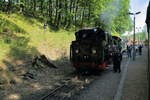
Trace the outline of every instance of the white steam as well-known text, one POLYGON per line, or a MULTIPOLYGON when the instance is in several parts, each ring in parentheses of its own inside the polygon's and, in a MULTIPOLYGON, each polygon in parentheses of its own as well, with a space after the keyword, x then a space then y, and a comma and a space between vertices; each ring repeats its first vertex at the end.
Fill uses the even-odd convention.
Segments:
POLYGON ((100 18, 103 23, 107 28, 109 31, 111 30, 113 21, 114 19, 115 18, 119 15, 121 8, 122 10, 123 4, 122 0, 112 0, 112 2, 108 3, 106 7, 103 11, 100 16, 100 18))

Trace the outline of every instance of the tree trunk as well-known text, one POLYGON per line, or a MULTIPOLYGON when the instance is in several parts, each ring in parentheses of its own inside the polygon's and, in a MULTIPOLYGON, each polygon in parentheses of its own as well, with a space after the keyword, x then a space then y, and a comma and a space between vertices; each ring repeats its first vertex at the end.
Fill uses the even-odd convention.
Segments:
POLYGON ((75 12, 75 18, 74 22, 75 20, 74 24, 75 22, 75 28, 77 25, 77 16, 78 8, 79 4, 78 6, 79 0, 76 1, 75 12))
POLYGON ((40 8, 41 12, 42 15, 43 13, 43 8, 44 0, 41 0, 40 8))
POLYGON ((8 12, 10 13, 12 1, 10 0, 8 0, 7 11, 8 12))
POLYGON ((70 0, 70 13, 68 23, 67 28, 69 28, 71 24, 72 14, 72 8, 73 0, 70 0))
POLYGON ((50 12, 48 12, 49 14, 50 23, 52 24, 53 23, 52 20, 52 0, 49 0, 49 5, 48 3, 49 9, 48 11, 50 12))
POLYGON ((33 0, 33 10, 36 11, 36 0, 33 0))
POLYGON ((73 0, 70 0, 70 14, 72 12, 72 8, 73 0))
POLYGON ((57 21, 57 25, 58 27, 61 21, 61 11, 62 7, 61 0, 59 0, 58 6, 59 4, 59 9, 57 21))
POLYGON ((85 16, 85 10, 86 6, 84 6, 82 13, 81 17, 82 15, 81 19, 82 17, 81 22, 81 26, 83 29, 83 25, 85 16))
POLYGON ((16 3, 19 3, 20 1, 21 0, 16 0, 16 3))
POLYGON ((88 6, 89 4, 88 15, 88 23, 90 23, 91 11, 91 2, 89 0, 88 6))
MULTIPOLYGON (((72 10, 73 16, 71 16, 71 21, 74 22, 75 15, 74 17, 75 12, 76 0, 73 1, 73 5, 72 8, 73 6, 72 10)), ((73 24, 74 24, 74 23, 73 22, 73 24)))
POLYGON ((65 0, 65 14, 64 25, 67 25, 68 11, 68 5, 67 0, 65 0))
POLYGON ((55 14, 55 21, 54 22, 56 26, 57 22, 58 12, 58 0, 56 0, 55 5, 56 3, 55 8, 56 8, 55 11, 56 9, 55 14))

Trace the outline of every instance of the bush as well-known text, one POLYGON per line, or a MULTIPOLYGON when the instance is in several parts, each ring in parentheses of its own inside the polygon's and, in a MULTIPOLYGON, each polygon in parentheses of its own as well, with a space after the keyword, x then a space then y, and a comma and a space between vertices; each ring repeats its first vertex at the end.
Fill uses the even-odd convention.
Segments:
POLYGON ((11 43, 11 39, 10 38, 6 38, 5 40, 4 38, 4 43, 10 44, 11 43))
POLYGON ((3 32, 9 33, 11 31, 7 28, 5 28, 4 27, 3 32))

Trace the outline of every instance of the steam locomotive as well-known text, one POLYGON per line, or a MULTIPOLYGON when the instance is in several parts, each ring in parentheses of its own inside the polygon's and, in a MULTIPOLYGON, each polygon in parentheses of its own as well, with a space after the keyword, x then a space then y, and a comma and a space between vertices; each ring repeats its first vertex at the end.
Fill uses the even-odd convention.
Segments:
POLYGON ((85 29, 79 30, 79 31, 75 33, 76 39, 75 41, 72 41, 70 48, 70 59, 72 63, 72 64, 76 69, 78 71, 94 71, 92 70, 98 71, 103 70, 107 68, 109 63, 111 63, 111 59, 113 51, 113 47, 112 49, 113 44, 115 44, 119 45, 121 39, 115 36, 112 36, 107 32, 99 28, 92 28, 90 29, 85 29))

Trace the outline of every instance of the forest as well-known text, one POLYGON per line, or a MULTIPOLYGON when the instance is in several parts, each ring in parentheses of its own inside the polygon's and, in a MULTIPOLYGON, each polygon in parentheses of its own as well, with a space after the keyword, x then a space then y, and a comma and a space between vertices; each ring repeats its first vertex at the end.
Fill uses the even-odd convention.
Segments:
POLYGON ((36 18, 41 19, 46 23, 51 26, 57 28, 65 28, 63 29, 74 28, 93 27, 97 26, 102 28, 110 32, 117 32, 121 34, 128 30, 131 30, 132 22, 130 17, 129 16, 129 12, 130 4, 129 6, 130 0, 0 0, 0 10, 4 12, 11 13, 17 13, 22 14, 26 16, 30 16, 36 18))

